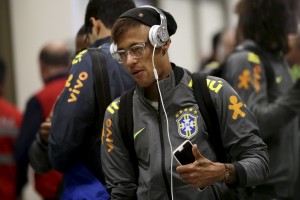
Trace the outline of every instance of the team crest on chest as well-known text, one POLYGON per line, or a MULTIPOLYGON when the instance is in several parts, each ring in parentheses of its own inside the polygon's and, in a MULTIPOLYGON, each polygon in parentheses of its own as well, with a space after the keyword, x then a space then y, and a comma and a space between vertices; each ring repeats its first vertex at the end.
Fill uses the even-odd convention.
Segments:
POLYGON ((178 132, 181 137, 188 139, 192 138, 196 133, 197 135, 198 130, 197 117, 198 119, 197 111, 192 108, 186 108, 182 110, 181 110, 175 115, 177 124, 178 132))

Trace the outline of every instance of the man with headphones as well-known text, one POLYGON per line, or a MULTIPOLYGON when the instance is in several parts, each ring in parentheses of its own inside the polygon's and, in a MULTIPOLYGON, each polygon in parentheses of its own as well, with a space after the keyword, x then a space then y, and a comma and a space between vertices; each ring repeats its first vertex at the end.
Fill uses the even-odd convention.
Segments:
POLYGON ((230 188, 252 186, 264 181, 268 173, 268 156, 266 152, 267 148, 259 136, 259 130, 255 118, 242 101, 236 92, 223 80, 216 77, 208 76, 206 82, 217 113, 219 123, 214 121, 216 126, 220 125, 222 144, 232 158, 230 162, 222 163, 218 160, 209 140, 205 122, 196 102, 192 87, 193 83, 190 72, 170 62, 168 52, 171 42, 169 37, 176 32, 177 25, 175 20, 171 14, 155 7, 146 6, 132 9, 122 14, 114 24, 112 31, 113 46, 111 44, 111 53, 117 61, 122 62, 137 84, 132 96, 132 108, 126 107, 126 110, 132 109, 133 115, 133 137, 138 166, 135 166, 121 132, 121 107, 122 103, 118 97, 107 109, 103 125, 101 153, 103 168, 108 188, 111 192, 111 199, 149 199, 153 200, 170 199, 191 199, 223 199, 223 193, 230 188), (177 162, 173 162, 173 151, 187 139, 193 144, 192 153, 195 161, 189 164, 180 166, 177 162))

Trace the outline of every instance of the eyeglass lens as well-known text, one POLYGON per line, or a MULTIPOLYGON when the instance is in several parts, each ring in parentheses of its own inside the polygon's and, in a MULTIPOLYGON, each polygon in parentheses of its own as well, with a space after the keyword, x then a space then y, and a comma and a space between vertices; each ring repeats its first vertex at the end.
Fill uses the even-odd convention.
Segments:
POLYGON ((133 58, 138 58, 142 57, 145 53, 144 49, 145 45, 146 44, 137 44, 139 45, 135 45, 131 47, 127 50, 123 50, 117 51, 118 54, 122 61, 125 61, 127 58, 129 52, 130 54, 133 58))

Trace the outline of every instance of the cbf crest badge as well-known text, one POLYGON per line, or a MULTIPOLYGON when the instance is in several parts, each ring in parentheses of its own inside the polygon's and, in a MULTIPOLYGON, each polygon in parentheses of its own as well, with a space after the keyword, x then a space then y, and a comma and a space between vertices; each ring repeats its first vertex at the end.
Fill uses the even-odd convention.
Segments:
POLYGON ((188 139, 192 138, 196 133, 197 135, 198 130, 197 117, 198 119, 197 111, 192 108, 185 108, 185 109, 178 111, 180 112, 176 114, 176 119, 178 130, 179 135, 184 138, 188 139))

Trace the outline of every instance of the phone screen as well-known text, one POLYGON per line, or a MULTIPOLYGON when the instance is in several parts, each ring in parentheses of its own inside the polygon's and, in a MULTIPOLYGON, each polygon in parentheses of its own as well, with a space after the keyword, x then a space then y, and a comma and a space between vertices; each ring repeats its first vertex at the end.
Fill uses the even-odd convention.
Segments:
POLYGON ((180 163, 182 165, 184 165, 194 162, 195 160, 194 156, 192 152, 192 144, 189 142, 187 142, 183 144, 183 148, 178 150, 174 153, 174 155, 180 163))

